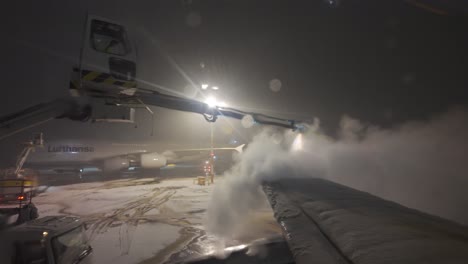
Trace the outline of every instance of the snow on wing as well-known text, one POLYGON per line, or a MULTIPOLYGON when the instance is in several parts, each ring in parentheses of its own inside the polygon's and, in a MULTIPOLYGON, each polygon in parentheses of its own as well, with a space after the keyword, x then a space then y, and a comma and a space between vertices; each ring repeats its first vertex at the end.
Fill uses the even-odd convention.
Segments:
POLYGON ((358 264, 423 263, 468 263, 468 227, 385 200, 364 192, 359 191, 322 179, 301 178, 295 179, 287 178, 264 183, 264 189, 275 213, 277 220, 281 225, 297 263, 351 263, 358 264))

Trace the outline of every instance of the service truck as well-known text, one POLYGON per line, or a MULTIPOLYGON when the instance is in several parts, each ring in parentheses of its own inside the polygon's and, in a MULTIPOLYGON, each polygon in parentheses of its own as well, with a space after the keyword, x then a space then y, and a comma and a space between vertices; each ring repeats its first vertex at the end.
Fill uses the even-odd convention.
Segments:
POLYGON ((32 220, 22 224, 0 230, 0 257, 1 263, 10 264, 56 264, 89 263, 90 259, 88 256, 92 253, 92 249, 85 234, 83 224, 79 218, 68 216, 48 216, 38 219, 32 220))

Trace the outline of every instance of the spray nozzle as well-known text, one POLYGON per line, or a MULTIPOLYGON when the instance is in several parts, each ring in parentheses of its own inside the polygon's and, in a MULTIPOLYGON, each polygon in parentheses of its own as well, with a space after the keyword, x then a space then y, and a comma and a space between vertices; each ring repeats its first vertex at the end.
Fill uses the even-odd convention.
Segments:
POLYGON ((307 132, 308 128, 308 126, 304 123, 296 123, 298 124, 293 123, 293 131, 301 133, 303 133, 307 132))

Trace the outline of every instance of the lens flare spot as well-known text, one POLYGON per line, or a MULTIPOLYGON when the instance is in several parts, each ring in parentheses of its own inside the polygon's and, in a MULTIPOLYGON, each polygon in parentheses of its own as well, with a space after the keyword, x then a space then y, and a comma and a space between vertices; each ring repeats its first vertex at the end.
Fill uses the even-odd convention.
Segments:
POLYGON ((282 82, 280 80, 275 78, 276 79, 272 79, 269 83, 269 86, 272 91, 274 92, 278 92, 280 91, 282 86, 282 82))
POLYGON ((249 128, 253 126, 255 122, 254 118, 250 115, 246 115, 242 118, 241 123, 244 128, 249 128))

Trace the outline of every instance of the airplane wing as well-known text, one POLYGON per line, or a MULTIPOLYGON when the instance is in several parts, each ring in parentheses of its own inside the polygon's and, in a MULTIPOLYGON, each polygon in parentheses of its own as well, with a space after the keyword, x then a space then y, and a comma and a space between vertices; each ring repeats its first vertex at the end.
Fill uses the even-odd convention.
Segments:
MULTIPOLYGON (((237 147, 226 147, 204 148, 195 148, 181 149, 167 150, 163 152, 158 154, 165 157, 168 163, 175 163, 191 161, 199 161, 206 160, 209 156, 211 150, 215 151, 216 155, 223 153, 228 153, 237 152, 241 153, 245 144, 243 144, 237 147)), ((103 158, 91 160, 95 163, 100 164, 106 160, 120 158, 125 158, 130 161, 133 159, 138 161, 138 156, 144 154, 151 154, 154 152, 143 152, 139 151, 135 152, 129 152, 110 156, 103 158)))
POLYGON ((294 256, 296 263, 319 263, 324 264, 347 263, 359 264, 402 263, 468 263, 468 227, 400 205, 354 189, 322 179, 312 178, 285 178, 278 180, 264 182, 263 188, 274 211, 276 219, 281 225, 290 248, 294 256))
POLYGON ((213 150, 217 151, 222 150, 220 151, 227 150, 232 151, 236 151, 240 153, 242 152, 245 145, 246 144, 242 144, 237 147, 229 147, 211 148, 199 148, 185 149, 171 150, 174 152, 188 152, 205 151, 209 151, 213 150))
POLYGON ((210 154, 212 150, 218 155, 223 155, 227 153, 237 152, 242 153, 245 143, 236 147, 230 147, 208 148, 192 148, 184 149, 166 150, 161 154, 166 157, 169 163, 175 163, 200 160, 199 161, 208 159, 210 154))

